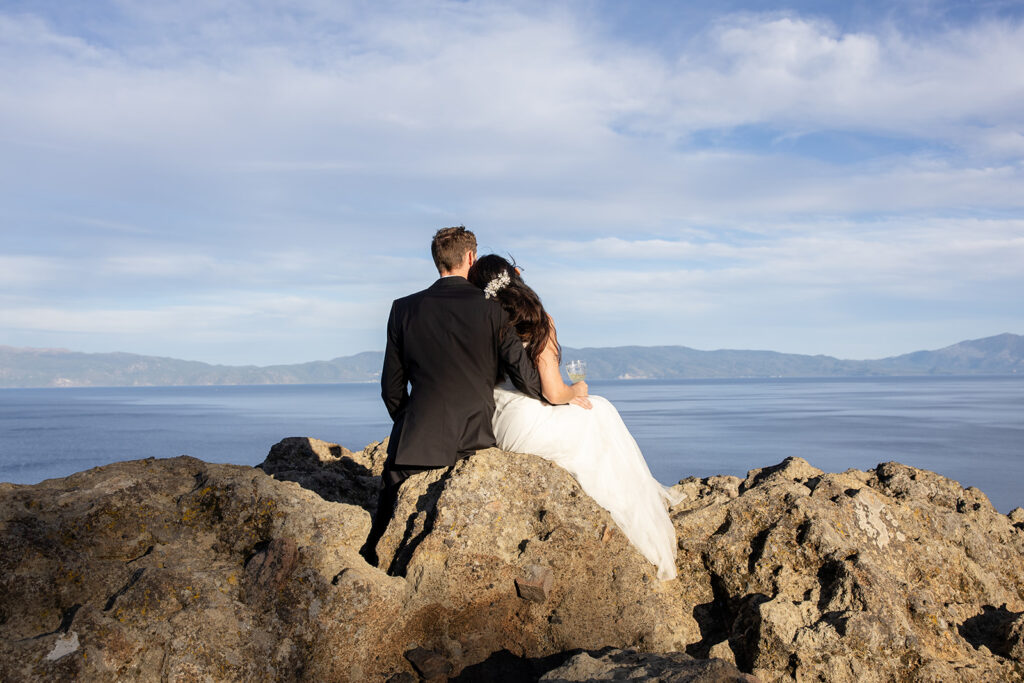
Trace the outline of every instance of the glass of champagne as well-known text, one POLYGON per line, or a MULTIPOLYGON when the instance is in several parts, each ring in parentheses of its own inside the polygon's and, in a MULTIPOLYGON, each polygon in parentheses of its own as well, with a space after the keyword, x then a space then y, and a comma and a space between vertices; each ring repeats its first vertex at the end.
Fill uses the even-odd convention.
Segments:
POLYGON ((566 368, 569 379, 574 383, 582 381, 586 378, 586 365, 585 361, 579 360, 571 360, 566 363, 566 368))

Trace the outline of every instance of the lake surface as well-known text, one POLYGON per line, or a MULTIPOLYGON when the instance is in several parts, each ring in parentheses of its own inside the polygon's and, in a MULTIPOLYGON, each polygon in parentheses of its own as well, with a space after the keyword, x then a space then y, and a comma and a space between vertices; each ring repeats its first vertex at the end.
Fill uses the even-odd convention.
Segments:
MULTIPOLYGON (((737 475, 799 455, 825 471, 872 468, 878 463, 893 460, 934 471, 984 491, 1002 513, 1024 504, 1024 377, 913 378, 593 381, 590 390, 613 401, 645 454, 656 478, 668 484, 688 476, 737 475)), ((0 481, 32 483, 120 460, 188 454, 207 461, 253 465, 261 462, 272 445, 287 436, 313 436, 357 450, 388 435, 391 427, 376 384, 262 386, 0 389, 0 481)))

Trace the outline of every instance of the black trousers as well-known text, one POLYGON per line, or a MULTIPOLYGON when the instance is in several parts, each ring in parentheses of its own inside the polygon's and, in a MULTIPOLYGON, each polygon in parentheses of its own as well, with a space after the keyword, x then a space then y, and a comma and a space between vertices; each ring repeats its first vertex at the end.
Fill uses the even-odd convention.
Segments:
MULTIPOLYGON (((377 567, 378 563, 376 547, 393 517, 399 490, 403 482, 411 476, 430 470, 441 469, 446 466, 396 466, 392 462, 386 461, 381 475, 382 487, 379 495, 377 508, 372 520, 371 528, 366 541, 359 551, 369 564, 377 567)), ((475 453, 476 451, 459 452, 456 459, 461 460, 475 453)))
POLYGON ((366 541, 359 552, 369 564, 377 566, 378 562, 376 551, 376 546, 386 530, 393 516, 400 487, 405 480, 414 475, 438 467, 427 467, 405 466, 394 467, 386 463, 381 477, 382 485, 378 500, 377 508, 372 520, 371 528, 366 541))

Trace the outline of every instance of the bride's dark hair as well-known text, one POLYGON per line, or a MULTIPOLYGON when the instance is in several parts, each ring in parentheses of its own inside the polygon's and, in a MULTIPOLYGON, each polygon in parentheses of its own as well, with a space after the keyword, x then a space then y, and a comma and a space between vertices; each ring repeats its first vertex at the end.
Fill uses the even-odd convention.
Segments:
POLYGON ((509 315, 510 323, 526 345, 527 354, 536 365, 541 352, 545 349, 550 340, 554 342, 556 353, 556 358, 560 357, 560 349, 550 319, 543 306, 539 297, 523 280, 516 270, 515 264, 494 253, 478 258, 470 270, 468 277, 469 281, 484 291, 491 282, 498 283, 503 273, 508 276, 509 283, 499 288, 494 297, 509 315))

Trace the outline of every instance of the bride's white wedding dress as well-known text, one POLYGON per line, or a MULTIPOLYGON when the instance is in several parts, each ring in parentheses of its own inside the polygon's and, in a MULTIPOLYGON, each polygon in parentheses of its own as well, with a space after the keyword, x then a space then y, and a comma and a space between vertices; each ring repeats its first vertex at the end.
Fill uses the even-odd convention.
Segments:
POLYGON ((679 503, 686 494, 676 494, 653 478, 638 446, 612 404, 602 397, 589 395, 593 407, 590 411, 574 405, 548 405, 522 394, 508 384, 494 388, 495 408, 493 424, 497 445, 505 451, 534 454, 559 465, 571 473, 586 493, 609 512, 615 522, 636 548, 658 568, 658 578, 664 580, 675 579, 676 534, 665 506, 679 503))

